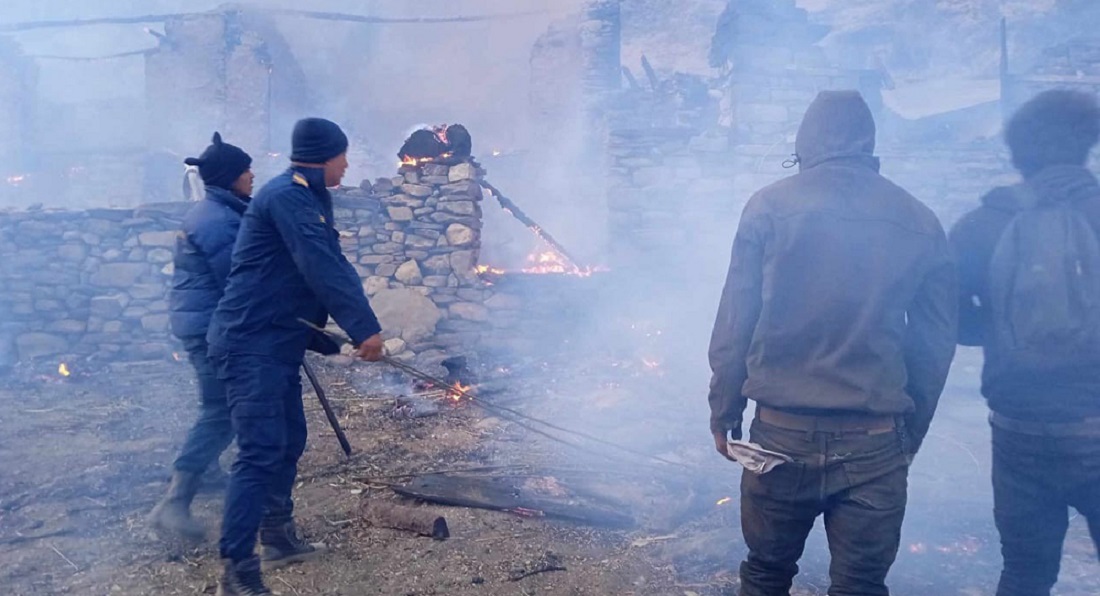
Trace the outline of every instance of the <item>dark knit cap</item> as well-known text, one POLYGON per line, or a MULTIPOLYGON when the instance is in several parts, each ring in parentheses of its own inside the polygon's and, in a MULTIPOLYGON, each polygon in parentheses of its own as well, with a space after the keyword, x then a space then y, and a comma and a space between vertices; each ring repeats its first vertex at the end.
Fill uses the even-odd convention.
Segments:
POLYGON ((242 174, 251 168, 252 159, 245 151, 233 145, 223 142, 219 132, 215 132, 211 143, 198 158, 189 157, 185 159, 184 163, 191 166, 198 166, 200 175, 205 185, 229 190, 242 174))
POLYGON ((1010 119, 1005 129, 1005 140, 1011 152, 1013 164, 1026 178, 1049 166, 1060 165, 1084 165, 1091 150, 1100 139, 1100 108, 1094 94, 1061 89, 1042 92, 1020 107, 1010 119))
POLYGON ((292 150, 291 161, 312 164, 321 164, 346 152, 348 145, 348 138, 338 125, 331 121, 320 118, 305 118, 297 122, 292 132, 292 150))

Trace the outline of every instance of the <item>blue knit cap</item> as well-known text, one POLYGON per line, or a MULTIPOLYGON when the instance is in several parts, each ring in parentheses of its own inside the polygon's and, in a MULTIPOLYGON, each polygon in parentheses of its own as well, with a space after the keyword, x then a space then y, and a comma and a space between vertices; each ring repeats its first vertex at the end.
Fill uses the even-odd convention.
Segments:
POLYGON ((346 152, 348 147, 348 138, 338 125, 331 121, 320 118, 305 118, 297 122, 292 132, 292 150, 291 161, 312 164, 321 164, 346 152))

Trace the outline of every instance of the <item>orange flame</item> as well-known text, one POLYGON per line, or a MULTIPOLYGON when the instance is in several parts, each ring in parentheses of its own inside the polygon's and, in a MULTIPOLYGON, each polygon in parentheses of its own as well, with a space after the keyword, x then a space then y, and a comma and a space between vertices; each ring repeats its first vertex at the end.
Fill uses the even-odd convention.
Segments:
POLYGON ((732 501, 732 497, 723 497, 716 502, 716 505, 719 506, 724 505, 732 501))
POLYGON ((591 276, 595 273, 604 270, 603 268, 587 266, 582 268, 572 263, 555 250, 548 250, 540 253, 533 253, 527 257, 528 266, 522 269, 522 273, 535 274, 564 274, 585 277, 591 276))
POLYGON ((59 364, 58 370, 58 374, 64 377, 68 377, 72 374, 65 363, 63 362, 59 364))
POLYGON ((448 392, 448 396, 455 402, 461 401, 465 395, 463 395, 473 387, 464 385, 456 381, 453 386, 451 391, 448 392))
POLYGON ((475 269, 476 273, 480 275, 480 274, 491 273, 489 274, 501 275, 507 272, 503 269, 497 268, 486 265, 478 265, 475 269))
POLYGON ((422 165, 434 162, 440 159, 449 159, 454 154, 451 152, 446 152, 437 157, 425 157, 419 158, 408 156, 401 156, 401 161, 398 163, 399 167, 404 166, 412 166, 416 167, 422 165))

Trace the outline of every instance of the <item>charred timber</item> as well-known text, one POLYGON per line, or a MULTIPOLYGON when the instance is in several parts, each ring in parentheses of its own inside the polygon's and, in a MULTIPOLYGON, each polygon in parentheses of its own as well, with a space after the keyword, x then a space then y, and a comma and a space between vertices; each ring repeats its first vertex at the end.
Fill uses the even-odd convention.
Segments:
POLYGON ((548 232, 526 214, 510 199, 506 197, 494 186, 486 181, 479 181, 482 187, 490 191, 504 210, 510 214, 530 229, 569 262, 568 264, 575 268, 579 268, 577 260, 548 232))
POLYGON ((449 538, 449 528, 444 517, 424 508, 412 507, 384 501, 364 500, 360 507, 360 515, 370 526, 399 530, 413 533, 438 540, 443 540, 449 538))

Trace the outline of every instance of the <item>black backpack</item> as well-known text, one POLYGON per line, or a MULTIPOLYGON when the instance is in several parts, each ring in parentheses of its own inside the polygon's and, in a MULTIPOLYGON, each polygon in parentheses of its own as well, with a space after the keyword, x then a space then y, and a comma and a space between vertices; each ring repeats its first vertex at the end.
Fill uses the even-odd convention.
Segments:
POLYGON ((992 343, 1003 359, 1002 366, 1018 372, 1045 372, 1096 364, 1100 361, 1100 242, 1094 229, 1081 211, 1068 201, 1054 202, 1041 201, 1028 187, 1020 186, 1021 198, 1026 207, 1013 217, 995 246, 990 265, 990 286, 992 343))

